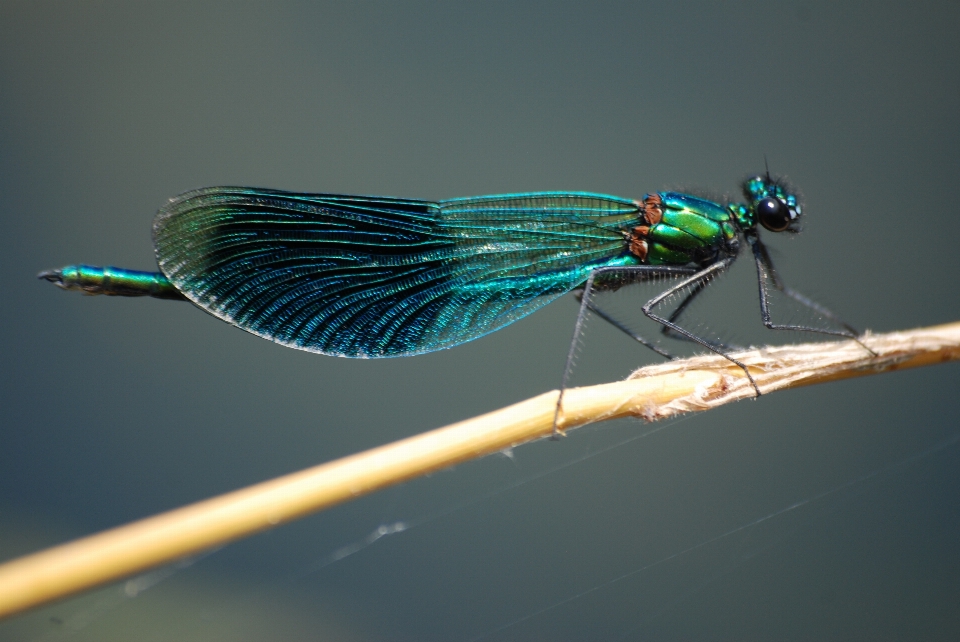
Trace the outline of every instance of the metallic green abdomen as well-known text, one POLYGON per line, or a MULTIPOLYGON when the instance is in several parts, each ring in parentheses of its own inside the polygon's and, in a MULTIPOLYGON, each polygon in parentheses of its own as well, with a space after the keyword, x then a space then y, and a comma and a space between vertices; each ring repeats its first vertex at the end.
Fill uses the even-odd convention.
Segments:
POLYGON ((89 295, 128 296, 147 296, 164 299, 185 300, 184 296, 162 273, 129 270, 112 267, 100 267, 84 265, 72 265, 61 269, 43 272, 37 276, 42 279, 49 281, 63 289, 80 291, 89 295))

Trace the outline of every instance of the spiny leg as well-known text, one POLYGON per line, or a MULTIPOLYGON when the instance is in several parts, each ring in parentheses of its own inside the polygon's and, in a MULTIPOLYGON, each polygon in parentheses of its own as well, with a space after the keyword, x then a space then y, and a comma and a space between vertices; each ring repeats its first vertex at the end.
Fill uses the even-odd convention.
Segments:
POLYGON ((554 414, 552 435, 550 439, 557 440, 560 436, 558 422, 564 394, 567 386, 569 375, 575 356, 576 347, 587 313, 590 308, 590 300, 596 275, 599 270, 594 270, 588 277, 583 289, 580 299, 580 305, 574 329, 573 338, 571 342, 565 364, 554 414))
MULTIPOLYGON (((655 345, 634 332, 595 303, 590 300, 587 304, 589 310, 631 338, 660 355, 668 359, 674 359, 674 356, 664 351, 655 345)), ((582 290, 574 294, 581 301, 584 294, 582 290)))
MULTIPOLYGON (((679 318, 685 310, 700 293, 705 289, 709 282, 708 280, 703 280, 698 283, 690 293, 675 309, 667 320, 673 323, 677 323, 679 318)), ((661 326, 661 333, 665 336, 673 339, 685 341, 693 341, 686 336, 675 332, 669 326, 661 326)), ((726 352, 739 349, 739 346, 732 346, 716 341, 709 342, 716 348, 726 352)))
POLYGON ((641 309, 647 317, 711 351, 724 357, 741 368, 758 396, 762 395, 747 366, 739 360, 735 359, 718 347, 686 330, 671 320, 655 314, 652 310, 664 300, 687 287, 704 282, 713 276, 719 274, 733 263, 736 257, 730 257, 707 267, 678 284, 666 290, 647 302, 641 309))
POLYGON ((805 331, 852 339, 873 355, 877 356, 875 352, 860 341, 858 331, 841 319, 833 312, 798 292, 786 286, 780 278, 773 264, 765 245, 756 236, 750 240, 757 268, 761 315, 764 324, 768 329, 777 330, 784 330, 805 331), (788 324, 778 324, 773 322, 769 309, 768 294, 764 276, 769 276, 774 286, 781 292, 792 299, 842 326, 845 330, 832 330, 808 326, 788 324))
POLYGON ((685 276, 693 273, 690 268, 667 266, 645 266, 607 267, 597 268, 591 272, 582 290, 578 295, 580 305, 572 339, 565 364, 554 415, 552 439, 557 439, 561 434, 557 427, 563 398, 569 379, 575 357, 575 353, 588 311, 596 312, 600 317, 642 344, 667 358, 673 358, 629 329, 593 303, 592 298, 596 286, 597 278, 607 274, 622 274, 633 275, 626 282, 641 280, 644 276, 664 275, 685 276))

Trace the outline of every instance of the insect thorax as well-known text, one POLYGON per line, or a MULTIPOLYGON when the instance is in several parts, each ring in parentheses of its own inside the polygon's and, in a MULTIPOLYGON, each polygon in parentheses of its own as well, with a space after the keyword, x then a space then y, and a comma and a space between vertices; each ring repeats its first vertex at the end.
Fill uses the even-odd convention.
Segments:
POLYGON ((669 192, 648 194, 638 206, 640 213, 638 224, 627 232, 627 251, 643 263, 651 265, 683 265, 692 264, 704 265, 738 253, 740 229, 735 214, 730 207, 685 194, 669 192))

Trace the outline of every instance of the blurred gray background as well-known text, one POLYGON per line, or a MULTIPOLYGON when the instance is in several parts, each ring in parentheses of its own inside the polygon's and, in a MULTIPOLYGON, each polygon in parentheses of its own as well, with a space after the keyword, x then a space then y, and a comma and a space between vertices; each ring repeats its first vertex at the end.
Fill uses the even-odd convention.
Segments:
MULTIPOLYGON (((37 271, 78 262, 154 270, 149 226, 164 200, 192 188, 221 184, 425 198, 540 190, 587 190, 637 198, 661 188, 699 188, 736 195, 741 178, 769 164, 803 190, 807 226, 799 238, 770 240, 784 278, 861 327, 884 331, 959 320, 960 3, 791 2, 641 3, 5 3, 0 4, 0 324, 0 559, 9 558, 494 409, 557 387, 576 311, 572 296, 476 343, 413 359, 353 361, 288 350, 230 327, 185 303, 80 297, 35 280, 37 271)), ((226 547, 206 557, 0 622, 2 640, 420 640, 957 639, 960 635, 960 364, 947 365, 777 394, 658 426, 627 420, 577 431, 561 442, 540 442, 415 481, 226 547)), ((584 343, 578 383, 616 380, 652 357, 596 322, 584 343)), ((759 312, 748 260, 727 282, 733 305, 714 320, 719 327, 756 324, 759 312)), ((778 342, 785 338, 761 333, 750 340, 778 342)))

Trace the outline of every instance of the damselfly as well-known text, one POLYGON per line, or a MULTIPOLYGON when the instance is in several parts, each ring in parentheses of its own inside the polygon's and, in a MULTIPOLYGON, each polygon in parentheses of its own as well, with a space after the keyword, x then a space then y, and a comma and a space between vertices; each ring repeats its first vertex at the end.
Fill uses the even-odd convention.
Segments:
POLYGON ((238 187, 216 187, 184 193, 161 209, 152 226, 159 273, 75 265, 38 275, 63 288, 94 294, 187 299, 207 312, 253 334, 293 348, 337 356, 366 358, 414 355, 452 347, 498 330, 569 292, 578 291, 580 307, 560 389, 566 387, 576 345, 587 313, 592 311, 663 356, 669 355, 613 318, 596 303, 594 293, 667 276, 679 281, 642 305, 640 310, 670 336, 685 339, 723 356, 742 368, 758 395, 760 391, 746 366, 719 343, 701 337, 679 324, 682 313, 712 279, 729 268, 746 245, 750 247, 757 269, 762 321, 770 329, 808 331, 856 339, 859 333, 823 307, 783 284, 760 237, 759 226, 776 233, 798 231, 801 208, 793 191, 767 174, 748 178, 742 186, 746 202, 720 203, 680 192, 652 192, 639 201, 583 192, 544 192, 461 198, 436 202, 390 198, 298 193, 238 187), (837 325, 833 329, 773 322, 768 306, 768 282, 787 296, 837 325), (671 313, 664 311, 664 302, 678 293, 684 297, 671 313))

